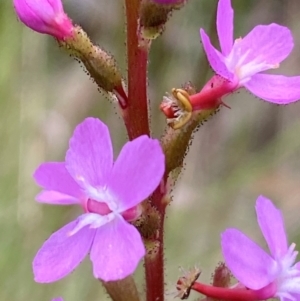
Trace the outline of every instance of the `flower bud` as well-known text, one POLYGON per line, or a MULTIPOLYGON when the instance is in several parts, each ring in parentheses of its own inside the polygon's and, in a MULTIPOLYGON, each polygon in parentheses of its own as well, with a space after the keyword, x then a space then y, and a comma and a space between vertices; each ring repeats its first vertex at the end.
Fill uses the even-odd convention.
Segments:
POLYGON ((230 286, 231 275, 230 271, 225 264, 225 263, 221 262, 216 268, 213 275, 213 286, 220 287, 225 287, 225 288, 230 286))
POLYGON ((65 14, 61 0, 14 0, 13 2, 16 13, 21 22, 22 22, 31 29, 40 33, 52 35, 59 40, 64 40, 64 39, 72 36, 74 27, 70 18, 65 14))
POLYGON ((170 14, 173 10, 177 10, 181 8, 186 2, 186 0, 142 0, 140 10, 140 31, 143 37, 147 39, 154 39, 158 37, 164 30, 165 24, 168 20, 170 14))

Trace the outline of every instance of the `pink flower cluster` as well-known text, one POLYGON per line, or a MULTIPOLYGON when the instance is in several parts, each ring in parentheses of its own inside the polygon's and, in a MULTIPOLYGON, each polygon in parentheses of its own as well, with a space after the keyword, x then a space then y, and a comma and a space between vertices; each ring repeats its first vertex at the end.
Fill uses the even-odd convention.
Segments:
MULTIPOLYGON (((64 277, 74 270, 88 254, 92 262, 94 277, 106 281, 120 280, 132 274, 145 254, 145 247, 140 233, 132 223, 140 217, 143 209, 141 203, 150 196, 159 185, 165 172, 165 160, 163 151, 158 140, 143 136, 125 144, 116 160, 114 160, 112 144, 107 126, 96 118, 87 118, 77 126, 70 141, 64 162, 49 162, 41 164, 34 173, 35 182, 43 189, 36 197, 39 202, 55 205, 77 205, 82 209, 83 213, 51 235, 38 251, 33 261, 33 271, 36 282, 46 283, 56 281, 64 277)), ((274 23, 256 26, 243 38, 233 39, 234 28, 233 23, 234 13, 230 0, 219 0, 216 21, 220 50, 214 47, 204 29, 199 29, 204 50, 210 65, 216 74, 208 82, 199 93, 183 98, 188 104, 190 116, 193 110, 216 108, 222 103, 222 97, 243 87, 256 96, 271 103, 282 104, 291 103, 300 100, 300 76, 288 76, 266 73, 266 71, 279 68, 281 62, 289 56, 294 46, 292 34, 288 28, 274 23)), ((213 298, 224 300, 253 301, 277 297, 282 301, 291 301, 300 300, 300 262, 295 263, 298 254, 294 243, 288 246, 283 219, 281 213, 268 198, 261 196, 256 201, 257 220, 270 252, 265 251, 241 231, 231 228, 223 232, 221 238, 222 251, 228 267, 239 282, 235 288, 217 288, 199 283, 193 287, 213 298)), ((73 37, 74 26, 64 10, 61 0, 13 0, 15 10, 19 19, 26 25, 35 31, 51 35, 60 40, 73 37)), ((186 0, 151 0, 162 5, 173 5, 182 3, 186 0)), ((180 117, 180 109, 174 113, 170 104, 166 110, 174 118, 180 117)), ((61 297, 51 301, 64 301, 61 297)))

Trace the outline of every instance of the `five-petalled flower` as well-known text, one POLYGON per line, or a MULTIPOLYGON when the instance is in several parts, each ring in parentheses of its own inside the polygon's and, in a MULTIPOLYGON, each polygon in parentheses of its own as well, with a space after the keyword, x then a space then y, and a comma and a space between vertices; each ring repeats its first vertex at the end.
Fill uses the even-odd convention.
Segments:
POLYGON ((53 36, 59 40, 63 40, 69 38, 73 36, 73 25, 71 20, 64 11, 63 6, 61 0, 13 0, 15 10, 18 17, 23 23, 31 29, 40 33, 48 34, 53 36))
MULTIPOLYGON (((290 54, 293 48, 293 39, 290 30, 283 26, 274 23, 267 25, 259 25, 255 27, 243 38, 239 38, 233 41, 233 10, 231 6, 231 0, 219 0, 217 14, 217 31, 221 48, 221 52, 212 45, 208 36, 204 30, 200 28, 200 34, 202 42, 206 55, 211 67, 217 74, 225 79, 223 86, 219 87, 221 96, 224 89, 223 95, 232 92, 243 86, 253 94, 262 99, 277 104, 286 104, 300 100, 300 76, 288 76, 260 73, 267 70, 278 68, 280 63, 290 54)), ((199 102, 201 101, 199 96, 199 102)))
POLYGON ((256 202, 256 209, 258 224, 267 243, 270 253, 270 255, 244 234, 236 229, 228 229, 222 234, 221 245, 226 264, 233 274, 243 286, 250 290, 256 291, 257 300, 262 300, 274 297, 280 298, 281 301, 294 300, 299 300, 300 292, 300 262, 294 264, 298 253, 295 249, 294 243, 288 247, 283 219, 281 213, 273 204, 270 200, 260 195, 256 202))
POLYGON ((73 271, 89 252, 93 267, 94 276, 105 281, 112 281, 122 279, 133 273, 145 251, 141 236, 136 228, 128 222, 137 219, 141 213, 138 205, 151 194, 159 184, 164 172, 164 156, 158 141, 145 136, 141 136, 134 140, 125 144, 115 162, 113 162, 113 151, 108 128, 100 120, 93 118, 87 118, 77 126, 71 139, 65 162, 51 162, 42 164, 36 171, 34 175, 35 180, 44 190, 37 195, 37 200, 44 203, 63 205, 76 204, 81 206, 85 212, 76 219, 56 232, 45 242, 36 255, 33 262, 33 270, 36 282, 44 283, 56 281, 73 271))

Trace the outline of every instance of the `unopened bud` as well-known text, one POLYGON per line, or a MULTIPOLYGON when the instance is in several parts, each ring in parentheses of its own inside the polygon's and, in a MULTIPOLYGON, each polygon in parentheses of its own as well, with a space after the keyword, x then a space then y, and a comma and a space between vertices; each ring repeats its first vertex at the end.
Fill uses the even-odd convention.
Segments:
POLYGON ((225 264, 226 263, 221 262, 216 268, 214 273, 213 276, 213 286, 220 287, 229 287, 230 285, 231 275, 230 271, 225 264))
POLYGON ((19 19, 27 26, 33 30, 44 34, 48 34, 53 36, 59 40, 64 40, 64 39, 72 37, 74 27, 71 20, 64 11, 63 6, 61 0, 18 0, 13 1, 16 13, 19 19))
POLYGON ((154 39, 158 37, 163 31, 170 15, 173 10, 177 10, 181 8, 185 4, 186 0, 142 0, 140 8, 140 30, 143 37, 147 39, 154 39))
POLYGON ((117 97, 122 107, 126 106, 127 97, 123 87, 121 73, 117 66, 115 59, 109 54, 98 46, 94 45, 91 41, 88 36, 81 27, 77 26, 75 28, 73 37, 60 42, 60 44, 63 48, 67 49, 69 53, 82 62, 92 78, 96 82, 98 86, 107 92, 113 92, 117 97))

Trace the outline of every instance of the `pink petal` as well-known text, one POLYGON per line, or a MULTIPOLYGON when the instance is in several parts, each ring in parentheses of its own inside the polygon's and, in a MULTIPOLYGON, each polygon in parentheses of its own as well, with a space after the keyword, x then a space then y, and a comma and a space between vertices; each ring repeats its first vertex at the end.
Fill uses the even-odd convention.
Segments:
POLYGON ((82 261, 89 251, 96 232, 96 230, 94 229, 85 228, 71 236, 69 234, 76 225, 77 221, 73 221, 51 235, 47 241, 45 242, 37 253, 33 261, 33 268, 34 278, 36 282, 44 283, 48 283, 56 281, 64 277, 74 270, 78 265, 82 261))
POLYGON ((65 167, 65 162, 48 162, 40 165, 35 172, 33 176, 38 185, 46 190, 55 191, 77 198, 79 198, 83 196, 81 189, 71 176, 65 167))
POLYGON ((61 0, 47 0, 50 4, 53 10, 53 11, 57 13, 62 12, 64 11, 63 7, 62 2, 61 0))
POLYGON ((165 167, 165 162, 164 155, 158 140, 151 139, 146 136, 141 136, 131 142, 127 142, 122 149, 114 165, 109 186, 118 199, 119 204, 119 212, 124 211, 138 204, 146 198, 158 187, 163 175, 165 167))
POLYGON ((284 222, 280 211, 275 207, 271 201, 263 196, 259 196, 256 202, 256 211, 257 215, 258 223, 265 238, 271 253, 275 259, 279 259, 286 254, 288 249, 286 233, 285 234, 284 222))
POLYGON ((233 10, 231 6, 231 0, 220 0, 218 4, 217 21, 217 29, 220 45, 222 52, 224 56, 230 55, 229 54, 233 45, 233 18, 234 14, 233 10))
POLYGON ((60 0, 13 0, 15 10, 17 14, 19 19, 27 26, 32 29, 38 32, 52 35, 59 39, 63 39, 72 36, 73 28, 72 22, 64 12, 62 4, 60 0))
POLYGON ((94 118, 86 118, 82 123, 77 126, 71 139, 70 140, 70 146, 66 156, 66 167, 70 173, 80 186, 86 189, 90 187, 100 187, 106 185, 107 179, 111 171, 113 162, 113 151, 109 132, 107 126, 98 119, 94 118))
POLYGON ((47 1, 41 1, 37 2, 36 0, 13 0, 14 6, 15 9, 19 18, 29 27, 39 26, 44 26, 45 20, 49 21, 51 17, 54 18, 55 16, 52 5, 47 1), (26 23, 28 22, 29 24, 26 23))
POLYGON ((73 235, 88 225, 90 229, 96 229, 110 222, 115 218, 115 214, 113 213, 108 214, 104 215, 100 215, 95 213, 86 213, 79 216, 76 221, 77 221, 76 226, 70 231, 69 235, 73 235))
POLYGON ((51 191, 45 190, 41 192, 36 196, 36 200, 41 203, 45 203, 59 205, 66 205, 77 204, 79 203, 79 199, 71 196, 54 191, 51 191))
POLYGON ((128 223, 122 218, 117 217, 114 221, 99 228, 98 229, 92 247, 90 256, 93 263, 93 272, 95 277, 107 281, 113 281, 125 278, 133 273, 142 257, 145 255, 145 249, 140 235, 136 228, 128 223))
POLYGON ((257 60, 266 64, 277 64, 284 60, 288 56, 292 50, 294 45, 293 42, 293 38, 289 29, 274 23, 269 25, 261 25, 257 26, 249 33, 245 36, 239 44, 239 47, 241 55, 247 54, 247 56, 243 63, 244 64, 257 60))
POLYGON ((221 58, 223 58, 223 55, 216 49, 214 47, 211 43, 210 39, 207 35, 203 29, 200 29, 200 34, 204 50, 206 54, 209 63, 212 69, 219 75, 223 77, 228 80, 232 80, 233 78, 233 74, 229 71, 224 63, 221 58))
POLYGON ((287 77, 281 75, 261 74, 257 74, 252 76, 251 80, 245 84, 245 87, 252 93, 258 97, 269 102, 279 104, 286 104, 300 100, 300 76, 287 77))
POLYGON ((241 232, 235 229, 227 229, 221 236, 221 245, 223 254, 226 264, 238 281, 248 288, 258 290, 272 282, 275 278, 276 262, 262 249, 254 242, 241 232))
POLYGON ((52 299, 52 301, 63 301, 63 298, 61 297, 56 298, 52 299))

